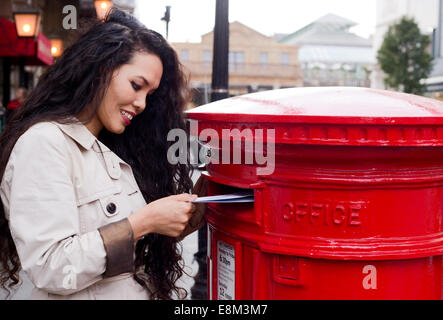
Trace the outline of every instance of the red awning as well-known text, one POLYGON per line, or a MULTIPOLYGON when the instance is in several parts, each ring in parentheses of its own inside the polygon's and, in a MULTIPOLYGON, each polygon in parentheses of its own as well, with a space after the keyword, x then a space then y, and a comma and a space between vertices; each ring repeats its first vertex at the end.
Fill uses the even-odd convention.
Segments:
POLYGON ((12 57, 12 63, 19 63, 20 57, 24 57, 25 65, 51 65, 53 62, 53 58, 51 54, 51 47, 49 39, 47 38, 40 32, 36 38, 18 38, 14 22, 8 20, 0 17, 0 57, 12 57))

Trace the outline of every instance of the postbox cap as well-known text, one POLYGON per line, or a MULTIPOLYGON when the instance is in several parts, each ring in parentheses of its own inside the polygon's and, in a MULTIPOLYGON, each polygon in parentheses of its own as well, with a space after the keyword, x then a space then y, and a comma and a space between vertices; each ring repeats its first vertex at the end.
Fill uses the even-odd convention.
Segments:
POLYGON ((310 87, 308 88, 294 88, 266 91, 244 95, 222 100, 192 109, 187 112, 188 118, 217 127, 223 123, 225 127, 276 128, 276 142, 293 143, 355 145, 443 146, 443 102, 433 99, 415 95, 367 88, 345 87, 310 87))

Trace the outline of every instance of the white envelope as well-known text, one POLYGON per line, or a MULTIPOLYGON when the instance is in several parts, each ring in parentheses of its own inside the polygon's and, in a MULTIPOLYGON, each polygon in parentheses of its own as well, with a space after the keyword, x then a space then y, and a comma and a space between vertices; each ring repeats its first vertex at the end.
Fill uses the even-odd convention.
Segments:
POLYGON ((254 202, 254 197, 252 189, 251 191, 248 191, 228 194, 211 196, 201 197, 197 198, 193 203, 229 203, 250 202, 254 202))

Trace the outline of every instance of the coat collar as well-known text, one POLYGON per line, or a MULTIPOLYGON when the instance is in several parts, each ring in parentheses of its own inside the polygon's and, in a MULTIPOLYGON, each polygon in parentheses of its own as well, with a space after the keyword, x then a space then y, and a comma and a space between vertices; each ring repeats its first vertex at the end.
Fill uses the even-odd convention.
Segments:
POLYGON ((79 121, 75 119, 76 123, 65 124, 54 122, 53 123, 61 129, 65 134, 69 136, 80 145, 87 150, 90 150, 97 139, 86 127, 86 126, 79 121))
POLYGON ((94 136, 87 128, 84 124, 79 121, 75 119, 76 123, 67 124, 63 124, 56 122, 52 122, 56 125, 67 135, 70 137, 85 149, 90 151, 96 141, 101 150, 103 155, 108 173, 111 177, 118 180, 121 174, 120 164, 127 165, 132 172, 131 167, 94 136))

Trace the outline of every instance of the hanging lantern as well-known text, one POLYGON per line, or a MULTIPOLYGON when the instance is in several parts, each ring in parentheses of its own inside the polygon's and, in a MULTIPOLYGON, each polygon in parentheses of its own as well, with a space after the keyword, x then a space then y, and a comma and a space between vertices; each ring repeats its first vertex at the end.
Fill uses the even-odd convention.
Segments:
POLYGON ((60 37, 54 36, 50 36, 49 39, 51 43, 51 53, 54 58, 60 57, 62 55, 63 51, 63 41, 60 37))
POLYGON ((13 15, 16 27, 17 33, 19 37, 34 37, 38 34, 40 22, 40 15, 38 11, 34 10, 28 10, 26 11, 21 11, 13 12, 13 15))
POLYGON ((97 17, 100 20, 104 20, 105 17, 108 12, 112 7, 113 6, 113 2, 109 0, 95 0, 94 3, 96 11, 97 17))

